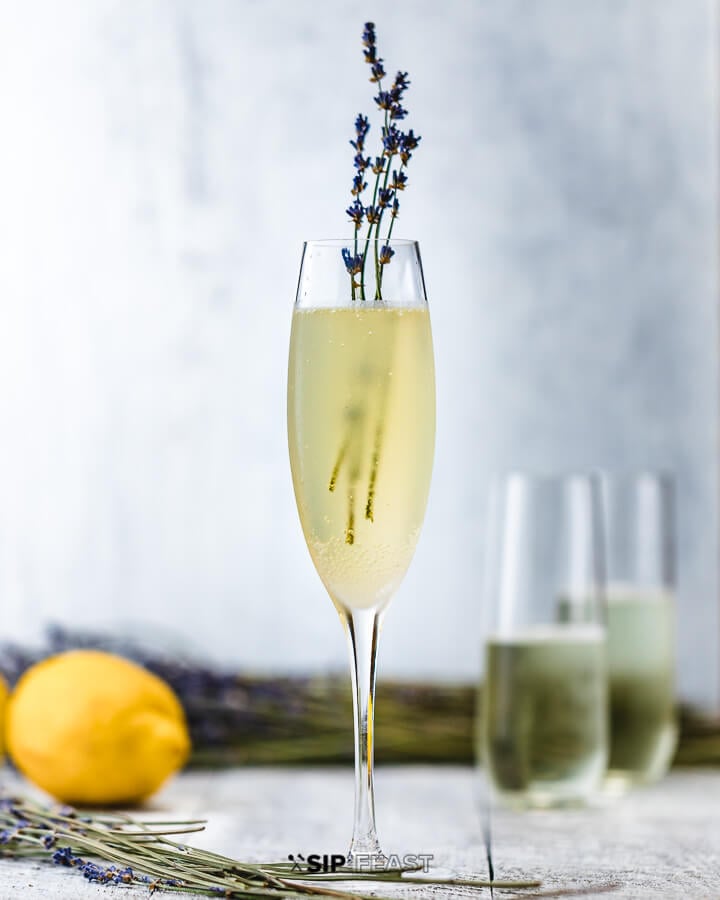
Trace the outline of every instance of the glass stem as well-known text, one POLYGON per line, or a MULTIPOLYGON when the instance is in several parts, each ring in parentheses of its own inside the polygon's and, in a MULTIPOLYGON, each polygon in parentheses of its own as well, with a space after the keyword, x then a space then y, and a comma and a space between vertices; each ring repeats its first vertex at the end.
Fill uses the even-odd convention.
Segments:
POLYGON ((357 610, 348 614, 345 620, 351 663, 354 717, 355 755, 355 797, 353 834, 347 864, 367 865, 370 858, 379 861, 383 858, 376 832, 375 820, 373 775, 374 763, 374 720, 376 663, 378 639, 380 627, 380 615, 374 610, 357 610))

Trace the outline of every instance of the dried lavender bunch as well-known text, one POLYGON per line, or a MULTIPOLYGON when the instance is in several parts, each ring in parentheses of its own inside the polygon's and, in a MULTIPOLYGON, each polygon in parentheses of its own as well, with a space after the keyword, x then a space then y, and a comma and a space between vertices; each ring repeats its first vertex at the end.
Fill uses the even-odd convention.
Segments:
MULTIPOLYGON (((105 650, 131 659, 164 679, 173 688, 185 710, 193 746, 191 765, 209 767, 242 764, 345 763, 353 761, 351 690, 343 673, 306 677, 260 676, 219 668, 205 661, 162 648, 163 644, 138 635, 126 636, 55 625, 48 629, 43 644, 32 649, 12 643, 0 643, 0 672, 14 685, 26 669, 49 656, 76 648, 105 650)), ((419 684, 380 681, 376 698, 390 724, 379 733, 378 747, 388 762, 466 762, 472 758, 472 720, 475 694, 473 686, 419 684)))
MULTIPOLYGON (((29 666, 59 652, 79 648, 98 649, 126 656, 170 683, 184 707, 193 743, 192 766, 211 767, 242 764, 347 763, 353 761, 351 696, 345 674, 323 674, 312 677, 259 676, 216 668, 207 662, 159 649, 157 645, 141 638, 76 630, 56 625, 49 628, 43 645, 32 649, 12 643, 0 643, 0 671, 12 686, 29 666)), ((477 688, 471 684, 438 684, 379 681, 376 700, 389 724, 378 733, 377 748, 387 762, 411 764, 426 763, 472 763, 474 756, 473 726, 477 688)), ((683 705, 680 710, 680 741, 675 765, 720 765, 720 719, 683 705)))
POLYGON ((374 100, 383 117, 379 155, 367 156, 366 139, 371 126, 367 116, 359 113, 355 121, 355 139, 349 142, 355 151, 353 162, 355 170, 351 191, 352 201, 346 212, 354 226, 353 248, 342 249, 342 256, 351 281, 352 299, 366 300, 365 272, 369 247, 372 240, 375 272, 375 300, 382 300, 382 281, 384 267, 390 263, 394 254, 390 241, 400 207, 399 195, 408 186, 406 168, 421 139, 412 129, 403 132, 396 123, 405 119, 408 113, 404 105, 404 95, 410 84, 407 72, 398 71, 388 90, 382 86, 387 76, 383 59, 377 55, 375 24, 367 22, 362 37, 364 60, 371 68, 370 82, 377 85, 378 92, 374 100), (387 212, 390 222, 383 242, 381 230, 387 212), (368 185, 367 176, 372 182, 374 177, 371 200, 365 195, 368 185), (360 233, 366 223, 367 231, 364 236, 360 233))

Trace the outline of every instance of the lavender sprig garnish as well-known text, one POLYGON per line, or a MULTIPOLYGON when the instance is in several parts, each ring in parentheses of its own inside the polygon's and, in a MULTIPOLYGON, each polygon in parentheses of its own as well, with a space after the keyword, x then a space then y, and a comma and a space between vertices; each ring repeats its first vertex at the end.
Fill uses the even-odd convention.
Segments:
POLYGON ((366 300, 365 271, 370 243, 374 237, 375 300, 382 300, 382 283, 384 267, 390 263, 394 254, 389 244, 400 207, 399 194, 408 184, 405 170, 421 138, 413 130, 403 131, 395 124, 407 118, 408 112, 404 105, 404 96, 410 84, 407 72, 398 71, 389 89, 384 89, 383 82, 387 77, 383 59, 378 56, 374 23, 368 21, 364 28, 362 39, 365 62, 371 67, 370 82, 378 85, 378 92, 374 99, 377 106, 383 113, 380 154, 373 157, 366 155, 366 139, 371 126, 367 116, 359 113, 355 121, 355 138, 349 142, 354 150, 353 165, 355 169, 351 191, 352 201, 346 212, 354 227, 353 247, 343 249, 342 256, 351 281, 351 299, 366 300), (386 236, 382 239, 381 230, 385 214, 389 211, 390 220, 386 236), (365 177, 374 174, 371 198, 364 196, 369 184, 365 177), (364 236, 360 233, 365 225, 368 229, 364 236))
MULTIPOLYGON (((382 286, 384 271, 395 255, 391 239, 400 208, 400 194, 408 187, 406 168, 421 139, 412 129, 405 131, 397 125, 409 115, 403 101, 410 84, 407 72, 398 71, 389 87, 385 87, 387 75, 383 59, 378 56, 374 23, 368 21, 364 28, 362 39, 365 62, 371 67, 370 82, 377 85, 375 104, 383 116, 378 155, 369 155, 366 143, 371 126, 367 116, 359 112, 354 123, 355 137, 349 142, 354 151, 351 202, 345 211, 354 227, 353 246, 342 248, 342 259, 350 280, 352 301, 366 301, 366 270, 371 242, 373 247, 374 277, 374 301, 382 301, 382 286), (384 238, 381 228, 390 219, 384 238)), ((346 412, 345 432, 328 478, 328 491, 335 492, 340 476, 347 476, 347 513, 344 543, 355 545, 358 521, 355 507, 360 467, 352 464, 363 452, 363 435, 371 428, 372 442, 364 517, 367 522, 375 523, 375 495, 385 433, 385 421, 390 385, 388 377, 381 377, 376 409, 369 410, 363 399, 346 412), (369 421, 368 412, 374 419, 371 425, 369 421)))

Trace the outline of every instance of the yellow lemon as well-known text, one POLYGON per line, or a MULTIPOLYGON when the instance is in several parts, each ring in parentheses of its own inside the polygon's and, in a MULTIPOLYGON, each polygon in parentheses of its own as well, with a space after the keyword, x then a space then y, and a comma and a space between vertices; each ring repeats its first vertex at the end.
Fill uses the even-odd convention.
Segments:
POLYGON ((21 678, 11 696, 6 719, 6 746, 17 767, 36 785, 63 802, 81 805, 131 804, 146 798, 185 763, 190 750, 190 741, 181 704, 169 686, 158 677, 126 659, 101 651, 77 650, 56 655, 30 668, 21 678))
POLYGON ((0 674, 0 760, 1 760, 5 750, 5 717, 9 693, 9 689, 7 683, 4 678, 0 674))

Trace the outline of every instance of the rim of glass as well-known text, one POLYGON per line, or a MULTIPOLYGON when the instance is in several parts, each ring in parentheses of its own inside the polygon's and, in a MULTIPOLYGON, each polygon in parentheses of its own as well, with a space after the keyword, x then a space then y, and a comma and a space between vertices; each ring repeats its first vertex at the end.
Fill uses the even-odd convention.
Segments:
MULTIPOLYGON (((305 246, 312 245, 317 246, 338 247, 347 247, 353 243, 355 239, 353 235, 343 238, 333 238, 309 239, 304 241, 305 246)), ((392 237, 388 239, 374 237, 369 239, 369 244, 379 243, 387 245, 405 246, 409 247, 418 245, 418 241, 414 239, 400 238, 392 237)), ((358 237, 358 242, 363 244, 368 240, 364 237, 358 237)))

